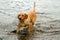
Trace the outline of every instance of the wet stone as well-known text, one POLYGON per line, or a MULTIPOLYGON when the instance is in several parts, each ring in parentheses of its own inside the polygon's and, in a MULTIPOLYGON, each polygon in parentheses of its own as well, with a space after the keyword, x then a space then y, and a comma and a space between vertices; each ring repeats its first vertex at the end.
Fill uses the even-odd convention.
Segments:
POLYGON ((0 38, 0 40, 3 40, 3 38, 0 38))

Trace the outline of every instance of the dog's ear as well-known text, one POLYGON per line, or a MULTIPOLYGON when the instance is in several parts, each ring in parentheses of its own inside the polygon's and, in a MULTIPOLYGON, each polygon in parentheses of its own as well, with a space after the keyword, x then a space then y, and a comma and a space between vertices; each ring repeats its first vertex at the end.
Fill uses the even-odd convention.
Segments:
POLYGON ((29 18, 28 17, 27 13, 26 15, 25 13, 25 19, 29 18))

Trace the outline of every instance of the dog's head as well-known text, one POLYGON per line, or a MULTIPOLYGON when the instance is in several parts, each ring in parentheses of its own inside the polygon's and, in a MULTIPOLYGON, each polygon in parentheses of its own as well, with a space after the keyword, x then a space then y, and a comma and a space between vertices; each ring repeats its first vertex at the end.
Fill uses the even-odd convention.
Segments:
POLYGON ((28 18, 28 15, 25 13, 22 13, 18 14, 18 19, 20 20, 24 20, 28 18))

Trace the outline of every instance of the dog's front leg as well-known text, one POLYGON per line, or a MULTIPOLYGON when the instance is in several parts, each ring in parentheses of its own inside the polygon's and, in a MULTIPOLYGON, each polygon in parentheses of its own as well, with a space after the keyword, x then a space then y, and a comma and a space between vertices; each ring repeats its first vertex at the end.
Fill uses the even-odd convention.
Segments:
POLYGON ((20 31, 20 27, 21 27, 20 23, 18 23, 18 26, 16 32, 17 33, 21 32, 20 31))
POLYGON ((30 24, 27 25, 29 34, 30 34, 30 29, 31 31, 30 24))

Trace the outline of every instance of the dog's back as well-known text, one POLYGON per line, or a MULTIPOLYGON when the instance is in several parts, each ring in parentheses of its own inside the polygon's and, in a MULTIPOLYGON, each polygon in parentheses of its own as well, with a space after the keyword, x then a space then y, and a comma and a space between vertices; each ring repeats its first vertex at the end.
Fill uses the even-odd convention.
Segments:
POLYGON ((33 22, 33 24, 36 20, 36 4, 35 0, 34 0, 34 4, 33 11, 31 11, 27 12, 29 17, 30 17, 31 22, 33 22))

